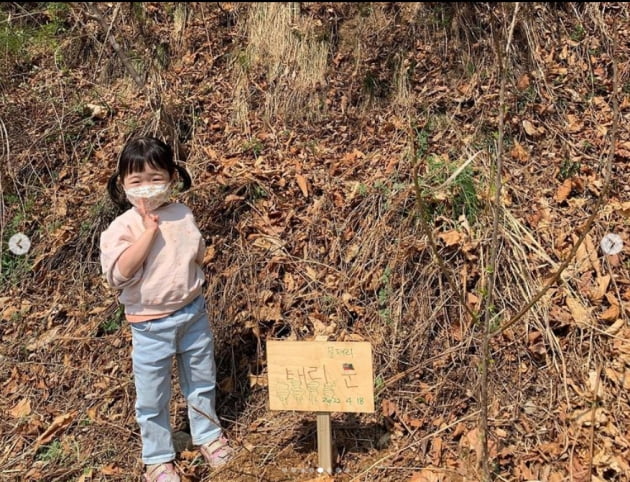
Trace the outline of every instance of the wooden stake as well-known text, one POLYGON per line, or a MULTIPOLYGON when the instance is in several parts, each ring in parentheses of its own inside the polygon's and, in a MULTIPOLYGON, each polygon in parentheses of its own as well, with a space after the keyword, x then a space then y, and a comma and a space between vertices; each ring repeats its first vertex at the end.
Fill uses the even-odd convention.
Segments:
POLYGON ((332 475, 333 467, 332 436, 330 414, 329 412, 317 412, 317 443, 319 468, 332 475))
MULTIPOLYGON (((318 460, 319 468, 332 475, 333 468, 332 437, 330 414, 329 412, 317 412, 317 438, 318 460)), ((316 341, 327 341, 329 336, 320 335, 315 338, 316 341)))

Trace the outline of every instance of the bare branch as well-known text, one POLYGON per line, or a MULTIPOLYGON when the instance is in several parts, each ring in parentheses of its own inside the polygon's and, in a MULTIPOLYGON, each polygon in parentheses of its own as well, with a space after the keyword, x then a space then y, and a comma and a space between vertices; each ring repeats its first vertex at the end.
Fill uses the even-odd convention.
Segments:
POLYGON ((574 259, 579 248, 594 225, 594 222, 601 210, 604 203, 608 198, 611 184, 612 166, 616 144, 619 120, 618 89, 618 74, 616 48, 617 46, 617 29, 613 25, 613 54, 612 58, 613 72, 613 90, 612 94, 613 114, 613 120, 610 137, 610 147, 605 167, 604 184, 601 192, 593 207, 593 211, 580 231, 580 236, 568 255, 553 275, 547 281, 536 295, 528 302, 506 323, 491 333, 491 337, 497 336, 516 323, 524 317, 527 313, 545 294, 559 279, 562 273, 574 259))
MULTIPOLYGON (((113 35, 107 35, 107 40, 121 60, 126 69, 140 89, 144 91, 144 82, 123 51, 113 35)), ((99 23, 104 32, 109 33, 110 28, 107 24, 101 13, 95 5, 91 2, 86 2, 86 5, 92 17, 94 17, 99 23)))

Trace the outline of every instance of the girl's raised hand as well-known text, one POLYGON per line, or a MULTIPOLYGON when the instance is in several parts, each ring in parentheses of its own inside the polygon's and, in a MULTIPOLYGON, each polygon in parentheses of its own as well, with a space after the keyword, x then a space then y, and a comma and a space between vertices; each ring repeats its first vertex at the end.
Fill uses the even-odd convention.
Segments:
POLYGON ((158 227, 159 217, 155 214, 146 211, 146 209, 144 201, 140 200, 138 208, 138 211, 142 217, 144 227, 148 230, 156 230, 158 227))

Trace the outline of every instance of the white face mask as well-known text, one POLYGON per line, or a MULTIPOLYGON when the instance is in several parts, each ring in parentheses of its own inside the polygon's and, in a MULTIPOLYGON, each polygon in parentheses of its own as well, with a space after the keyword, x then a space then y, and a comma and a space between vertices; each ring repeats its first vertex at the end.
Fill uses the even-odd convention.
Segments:
POLYGON ((144 208, 148 213, 158 208, 163 204, 168 201, 170 194, 170 183, 165 184, 151 185, 134 187, 125 190, 125 193, 130 203, 137 208, 144 208))

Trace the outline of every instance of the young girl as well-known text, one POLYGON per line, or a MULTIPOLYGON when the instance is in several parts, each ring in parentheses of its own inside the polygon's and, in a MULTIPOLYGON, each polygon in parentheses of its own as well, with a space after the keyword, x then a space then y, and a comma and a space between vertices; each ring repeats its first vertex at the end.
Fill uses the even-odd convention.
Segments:
POLYGON ((133 206, 117 217, 101 235, 100 244, 102 270, 109 284, 120 291, 119 300, 125 307, 125 315, 131 326, 133 371, 137 397, 135 409, 142 439, 142 459, 146 466, 145 481, 171 482, 180 480, 172 464, 175 454, 169 420, 169 403, 171 396, 171 365, 173 356, 177 357, 181 388, 187 402, 192 439, 210 465, 215 467, 227 462, 232 452, 221 432, 215 409, 215 365, 213 349, 213 337, 202 293, 204 274, 200 266, 204 257, 205 244, 191 212, 184 204, 168 202, 177 172, 185 190, 191 186, 191 180, 186 170, 174 162, 172 151, 168 145, 154 137, 141 137, 128 142, 121 154, 117 170, 108 181, 108 191, 113 201, 122 208, 133 206))

